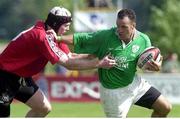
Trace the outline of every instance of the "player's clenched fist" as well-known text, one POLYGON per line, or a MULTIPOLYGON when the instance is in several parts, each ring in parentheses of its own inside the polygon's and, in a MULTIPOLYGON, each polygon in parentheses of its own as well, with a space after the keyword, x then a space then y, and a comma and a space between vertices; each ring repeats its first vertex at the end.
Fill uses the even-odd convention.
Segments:
POLYGON ((106 56, 101 60, 99 62, 99 66, 97 67, 101 68, 105 68, 107 69, 111 68, 116 65, 116 61, 114 59, 110 59, 108 55, 106 56))

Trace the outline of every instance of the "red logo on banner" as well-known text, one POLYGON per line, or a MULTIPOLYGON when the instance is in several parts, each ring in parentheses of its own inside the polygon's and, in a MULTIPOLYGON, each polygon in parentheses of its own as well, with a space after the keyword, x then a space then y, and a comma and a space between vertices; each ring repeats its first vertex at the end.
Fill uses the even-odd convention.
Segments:
POLYGON ((59 77, 48 77, 49 91, 49 97, 51 101, 99 101, 100 96, 99 93, 99 83, 97 77, 80 77, 76 78, 70 77, 61 77, 57 76, 59 77))

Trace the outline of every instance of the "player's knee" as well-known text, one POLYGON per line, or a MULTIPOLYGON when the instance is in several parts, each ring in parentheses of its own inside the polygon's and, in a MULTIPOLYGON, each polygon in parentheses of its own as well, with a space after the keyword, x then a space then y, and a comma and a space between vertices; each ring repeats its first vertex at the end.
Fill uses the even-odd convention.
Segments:
POLYGON ((167 116, 168 114, 172 109, 172 105, 168 102, 165 102, 167 103, 163 103, 165 104, 160 108, 157 110, 153 110, 159 114, 159 116, 167 116))
POLYGON ((50 104, 46 105, 42 108, 41 109, 40 111, 42 111, 40 112, 46 115, 51 112, 52 108, 50 104))
POLYGON ((166 115, 172 110, 172 105, 170 103, 168 103, 166 104, 165 105, 163 109, 162 112, 163 113, 166 115))
POLYGON ((36 114, 41 116, 45 116, 49 113, 51 112, 52 108, 50 104, 46 104, 46 105, 40 107, 32 108, 32 111, 36 113, 36 114))

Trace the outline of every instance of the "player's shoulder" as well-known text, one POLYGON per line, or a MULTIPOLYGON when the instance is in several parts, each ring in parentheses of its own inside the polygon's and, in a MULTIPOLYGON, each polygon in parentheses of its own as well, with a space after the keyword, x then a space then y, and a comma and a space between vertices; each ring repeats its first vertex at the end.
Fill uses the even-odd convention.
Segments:
POLYGON ((44 38, 46 34, 45 30, 45 26, 43 21, 37 21, 34 26, 32 30, 33 35, 36 37, 40 38, 40 40, 43 36, 44 38))
POLYGON ((136 31, 137 33, 140 38, 141 39, 146 40, 150 40, 149 36, 146 34, 137 30, 136 31))

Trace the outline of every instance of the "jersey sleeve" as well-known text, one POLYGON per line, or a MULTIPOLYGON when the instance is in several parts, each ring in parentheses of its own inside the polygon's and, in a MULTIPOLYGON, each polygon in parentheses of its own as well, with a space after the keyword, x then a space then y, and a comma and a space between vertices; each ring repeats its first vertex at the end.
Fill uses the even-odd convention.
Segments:
POLYGON ((150 38, 146 35, 145 36, 144 34, 145 42, 146 40, 145 45, 146 48, 151 47, 151 42, 150 38))
POLYGON ((61 50, 67 54, 71 53, 70 52, 69 47, 68 48, 67 44, 60 42, 59 41, 58 45, 61 50))
POLYGON ((77 33, 73 35, 74 48, 74 52, 77 53, 85 53, 97 55, 98 50, 99 50, 102 39, 103 39, 100 33, 98 32, 95 32, 91 33, 77 33))
POLYGON ((45 37, 41 38, 40 42, 39 43, 39 51, 53 64, 57 63, 58 61, 62 61, 67 59, 67 56, 65 52, 69 52, 68 51, 65 47, 66 46, 60 45, 60 48, 58 44, 58 42, 57 44, 54 40, 55 37, 51 34, 46 34, 45 37))

